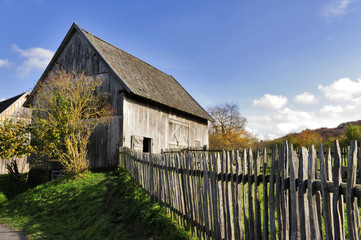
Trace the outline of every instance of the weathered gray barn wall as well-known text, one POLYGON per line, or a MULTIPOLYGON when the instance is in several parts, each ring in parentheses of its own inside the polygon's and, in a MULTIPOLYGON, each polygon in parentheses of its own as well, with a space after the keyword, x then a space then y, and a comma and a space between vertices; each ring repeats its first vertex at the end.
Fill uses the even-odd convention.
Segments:
POLYGON ((90 162, 90 166, 93 168, 117 166, 118 162, 118 150, 122 142, 122 125, 123 121, 122 110, 122 95, 121 90, 123 89, 118 79, 110 71, 107 65, 104 61, 82 35, 77 32, 74 32, 61 54, 56 61, 57 65, 53 66, 52 71, 56 70, 59 67, 80 71, 84 70, 87 75, 103 79, 102 90, 108 93, 110 103, 114 111, 114 115, 111 120, 111 125, 98 126, 91 138, 88 150, 88 155, 90 162))
MULTIPOLYGON (((4 120, 5 118, 12 119, 15 121, 20 120, 24 121, 25 122, 30 122, 30 110, 27 108, 23 107, 23 105, 26 100, 26 98, 29 94, 29 92, 27 92, 20 97, 4 111, 0 113, 0 121, 4 120)), ((19 172, 24 173, 29 171, 29 158, 25 156, 25 157, 17 158, 13 159, 17 162, 19 172)), ((6 167, 6 162, 9 160, 0 159, 0 174, 7 174, 8 172, 7 168, 6 167)))
POLYGON ((204 123, 200 123, 190 119, 180 116, 177 114, 144 104, 126 97, 124 100, 124 137, 123 145, 142 152, 144 137, 151 139, 151 152, 160 153, 162 149, 175 149, 191 147, 200 147, 208 144, 208 125, 204 123))
POLYGON ((5 160, 1 159, 0 160, 0 174, 7 174, 8 172, 6 168, 6 164, 5 160))
MULTIPOLYGON (((30 160, 28 156, 27 158, 26 156, 21 158, 17 158, 13 159, 17 162, 18 169, 20 173, 25 173, 29 171, 30 169, 29 164, 30 160)), ((8 160, 0 159, 0 174, 7 174, 8 172, 7 167, 6 169, 6 164, 8 160)))
POLYGON ((122 146, 121 140, 122 136, 122 126, 123 116, 117 116, 112 117, 110 125, 102 125, 97 127, 91 138, 88 148, 88 154, 90 162, 90 166, 93 168, 101 168, 114 167, 118 166, 119 160, 119 147, 122 146))

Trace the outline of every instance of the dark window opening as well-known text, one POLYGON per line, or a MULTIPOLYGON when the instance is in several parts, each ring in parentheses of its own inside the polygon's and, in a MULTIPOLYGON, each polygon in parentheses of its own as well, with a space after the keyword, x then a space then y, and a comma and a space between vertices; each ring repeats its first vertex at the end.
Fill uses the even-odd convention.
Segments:
POLYGON ((151 153, 151 138, 148 138, 144 137, 143 142, 143 152, 147 153, 151 153))

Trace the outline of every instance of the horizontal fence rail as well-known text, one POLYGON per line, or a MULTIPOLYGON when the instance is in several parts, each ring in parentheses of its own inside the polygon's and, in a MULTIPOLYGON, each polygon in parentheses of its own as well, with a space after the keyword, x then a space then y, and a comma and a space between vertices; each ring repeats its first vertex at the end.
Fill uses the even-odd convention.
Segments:
POLYGON ((279 147, 275 146, 272 150, 263 149, 259 150, 245 149, 241 151, 186 151, 175 153, 145 154, 125 148, 120 148, 120 165, 126 168, 138 184, 148 191, 153 199, 163 204, 172 217, 185 227, 201 238, 210 239, 360 239, 360 218, 358 200, 361 196, 361 186, 356 174, 361 165, 361 153, 357 150, 357 141, 352 141, 347 153, 346 164, 337 140, 332 151, 319 146, 318 151, 312 145, 309 150, 303 147, 296 153, 292 145, 285 142, 279 147), (346 174, 341 174, 344 168, 346 174))

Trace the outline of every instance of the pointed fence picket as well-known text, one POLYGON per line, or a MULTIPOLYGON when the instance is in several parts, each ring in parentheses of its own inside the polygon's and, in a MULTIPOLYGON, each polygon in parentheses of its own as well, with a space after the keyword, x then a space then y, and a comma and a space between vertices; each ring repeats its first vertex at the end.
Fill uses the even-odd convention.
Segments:
POLYGON ((361 196, 361 180, 359 171, 361 167, 361 155, 356 141, 352 141, 349 148, 340 149, 339 144, 336 140, 333 149, 324 149, 321 144, 317 149, 312 145, 309 150, 301 146, 297 153, 292 145, 285 142, 280 146, 272 149, 231 151, 183 151, 178 153, 144 154, 125 148, 120 148, 120 166, 126 168, 137 183, 147 191, 154 200, 162 204, 170 215, 181 225, 202 239, 360 239, 360 217, 358 201, 361 196))

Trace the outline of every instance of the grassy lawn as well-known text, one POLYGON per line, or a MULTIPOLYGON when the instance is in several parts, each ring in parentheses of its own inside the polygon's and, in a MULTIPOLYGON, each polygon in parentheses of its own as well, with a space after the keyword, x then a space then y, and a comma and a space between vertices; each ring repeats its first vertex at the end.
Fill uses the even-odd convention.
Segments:
POLYGON ((64 177, 38 186, 15 196, 10 196, 4 189, 5 176, 0 176, 0 191, 6 194, 0 194, 0 222, 22 230, 33 239, 155 239, 191 239, 190 234, 174 223, 159 205, 151 201, 146 193, 135 184, 123 169, 115 172, 103 173, 89 173, 79 177, 64 177), (11 199, 5 202, 5 196, 11 199))

